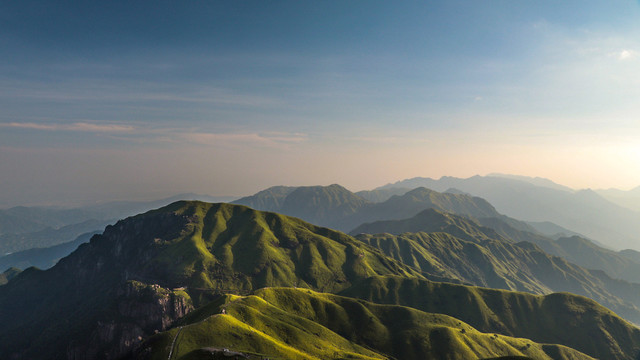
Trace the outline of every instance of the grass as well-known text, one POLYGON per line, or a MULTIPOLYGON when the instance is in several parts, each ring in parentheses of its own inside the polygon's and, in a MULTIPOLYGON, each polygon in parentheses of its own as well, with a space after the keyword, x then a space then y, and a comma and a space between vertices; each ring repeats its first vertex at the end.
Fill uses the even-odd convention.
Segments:
MULTIPOLYGON (((287 359, 379 359, 383 358, 412 359, 481 359, 502 356, 518 356, 539 359, 593 359, 577 351, 557 345, 541 345, 525 339, 493 334, 481 333, 460 320, 441 314, 428 313, 402 306, 392 305, 380 305, 360 300, 302 289, 282 288, 265 288, 256 291, 252 296, 226 298, 202 310, 183 327, 174 350, 176 360, 185 358, 200 348, 213 347, 260 353, 271 357, 287 359), (219 313, 224 307, 226 314, 219 313)), ((166 346, 175 336, 177 329, 156 335, 144 345, 152 351, 152 359, 164 359, 169 350, 166 346)))
POLYGON ((526 338, 542 343, 556 343, 565 345, 597 358, 608 359, 635 359, 639 354, 640 330, 608 309, 587 298, 567 293, 556 293, 544 296, 524 293, 475 287, 390 276, 372 278, 341 293, 343 295, 385 304, 398 304, 429 312, 447 314, 467 323, 481 331, 497 333, 526 338))

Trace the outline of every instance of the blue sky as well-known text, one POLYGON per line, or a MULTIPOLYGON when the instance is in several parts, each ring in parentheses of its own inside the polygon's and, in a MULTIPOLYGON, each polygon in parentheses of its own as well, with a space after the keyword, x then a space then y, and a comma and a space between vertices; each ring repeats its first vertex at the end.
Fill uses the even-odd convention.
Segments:
POLYGON ((629 188, 640 185, 640 78, 640 7, 636 1, 421 1, 397 3, 378 1, 312 1, 144 2, 5 1, 0 18, 0 205, 77 203, 134 198, 152 198, 190 191, 215 195, 245 195, 275 184, 300 185, 340 183, 355 191, 414 176, 468 176, 498 172, 547 177, 575 188, 629 188))

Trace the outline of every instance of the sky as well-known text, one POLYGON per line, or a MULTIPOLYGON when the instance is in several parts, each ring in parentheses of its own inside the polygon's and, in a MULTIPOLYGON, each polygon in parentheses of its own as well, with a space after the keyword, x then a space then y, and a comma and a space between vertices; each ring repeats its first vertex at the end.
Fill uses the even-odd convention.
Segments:
POLYGON ((0 207, 19 205, 66 205, 132 199, 154 199, 186 192, 214 195, 249 195, 272 185, 324 185, 339 183, 354 191, 368 189, 407 178, 484 175, 495 172, 544 177, 574 188, 632 188, 640 185, 640 7, 638 1, 497 1, 241 1, 24 1, 2 1, 0 16, 0 207))

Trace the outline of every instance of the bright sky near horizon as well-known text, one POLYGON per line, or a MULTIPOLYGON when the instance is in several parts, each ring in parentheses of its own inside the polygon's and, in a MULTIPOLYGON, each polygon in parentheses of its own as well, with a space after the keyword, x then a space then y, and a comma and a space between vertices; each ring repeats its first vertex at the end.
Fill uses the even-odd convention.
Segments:
POLYGON ((410 177, 470 176, 495 172, 544 177, 574 188, 631 188, 640 185, 640 9, 638 1, 388 1, 124 1, 90 2, 70 1, 3 1, 0 17, 0 207, 21 204, 67 204, 109 200, 157 198, 187 192, 221 195, 248 195, 271 185, 309 185, 339 183, 352 190, 368 189, 410 177))

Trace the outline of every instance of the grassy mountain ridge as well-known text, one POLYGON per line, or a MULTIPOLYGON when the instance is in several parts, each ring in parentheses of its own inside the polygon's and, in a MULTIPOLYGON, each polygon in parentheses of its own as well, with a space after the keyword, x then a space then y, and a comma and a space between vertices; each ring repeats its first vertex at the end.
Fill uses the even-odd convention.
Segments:
POLYGON ((556 293, 544 296, 501 290, 409 279, 391 276, 373 277, 341 293, 341 295, 360 298, 382 304, 398 304, 429 312, 447 314, 463 321, 481 331, 527 338, 537 342, 548 343, 560 343, 600 359, 634 359, 640 355, 640 330, 594 301, 584 297, 566 293, 556 293))
POLYGON ((611 278, 601 271, 591 271, 570 263, 562 258, 550 255, 531 243, 513 243, 496 240, 465 241, 445 233, 405 233, 400 235, 382 234, 372 235, 360 234, 356 238, 368 244, 378 248, 391 257, 416 268, 439 274, 441 277, 459 279, 464 283, 501 289, 531 292, 535 294, 547 294, 552 292, 565 291, 589 297, 612 309, 624 317, 636 323, 640 323, 640 285, 611 278))
POLYGON ((556 345, 539 345, 528 340, 482 333, 454 318, 445 315, 429 313, 401 306, 381 305, 330 294, 316 293, 309 290, 286 288, 264 288, 256 291, 252 296, 227 298, 220 306, 211 308, 208 313, 200 313, 196 321, 186 322, 180 331, 179 338, 176 329, 152 338, 147 345, 149 359, 163 359, 172 348, 176 358, 181 359, 188 356, 198 349, 207 346, 223 347, 260 353, 278 358, 297 359, 340 359, 344 358, 363 359, 389 358, 408 359, 480 359, 498 356, 526 356, 537 359, 590 359, 590 357, 568 348, 556 345), (223 307, 226 314, 220 313, 223 307))
POLYGON ((259 287, 280 285, 306 287, 326 291, 338 291, 372 275, 392 274, 423 278, 419 272, 382 255, 379 251, 342 233, 313 225, 280 214, 260 212, 243 206, 183 201, 120 221, 92 239, 47 271, 29 268, 0 288, 0 338, 9 340, 0 342, 0 351, 16 358, 59 358, 68 353, 85 358, 115 357, 124 354, 144 336, 155 330, 162 330, 171 323, 163 314, 182 314, 209 298, 211 293, 247 292, 259 287))
POLYGON ((469 219, 428 209, 409 219, 376 222, 359 226, 353 233, 370 233, 387 232, 398 235, 397 237, 380 235, 372 237, 358 237, 366 242, 382 249, 388 255, 418 268, 439 269, 441 276, 455 278, 477 285, 531 292, 542 294, 554 291, 569 291, 590 297, 612 308, 637 323, 638 319, 640 289, 638 285, 619 280, 633 281, 638 279, 639 264, 615 252, 600 247, 585 239, 577 237, 559 239, 554 241, 537 234, 518 230, 512 227, 501 218, 469 219), (448 239, 430 234, 410 235, 405 232, 446 232, 464 241, 448 239), (507 239, 514 238, 519 244, 505 244, 503 234, 507 239), (586 267, 607 272, 590 271, 586 267), (465 244, 465 240, 479 245, 465 244), (483 227, 479 223, 486 224, 492 228, 483 227), (545 267, 539 264, 551 265, 545 267))
POLYGON ((492 239, 498 239, 506 241, 512 241, 504 237, 491 228, 481 226, 473 220, 448 213, 431 208, 429 208, 408 219, 396 220, 378 221, 361 225, 350 232, 351 235, 356 235, 362 233, 374 234, 387 232, 393 234, 399 234, 407 232, 445 232, 465 240, 472 241, 478 241, 492 239))
MULTIPOLYGON (((259 211, 238 205, 182 201, 117 222, 45 271, 28 268, 0 288, 0 353, 10 359, 28 358, 33 359, 109 359, 123 357, 155 331, 169 331, 169 338, 187 327, 173 328, 173 323, 198 307, 205 306, 191 314, 195 325, 207 323, 212 334, 220 330, 220 339, 243 342, 244 337, 254 339, 256 344, 271 350, 306 358, 303 354, 317 336, 329 342, 313 350, 321 359, 325 347, 345 356, 375 357, 388 352, 402 358, 417 358, 419 354, 431 354, 442 359, 454 356, 493 357, 507 355, 541 358, 580 358, 584 356, 564 347, 532 344, 526 349, 527 340, 478 333, 470 328, 456 328, 461 321, 402 307, 380 308, 353 300, 332 298, 323 309, 335 309, 348 316, 314 318, 295 307, 295 303, 318 303, 318 297, 304 298, 294 294, 309 295, 312 290, 347 293, 374 278, 395 278, 425 280, 425 276, 441 278, 447 269, 419 270, 384 255, 382 251, 343 233, 280 214, 259 211), (217 316, 209 325, 209 302, 224 293, 231 299, 230 316, 217 316), (236 297, 228 294, 267 294, 256 289, 268 286, 299 287, 265 296, 236 297), (369 313, 380 326, 367 333, 361 326, 369 313)), ((609 323, 600 323, 600 327, 612 336, 609 343, 622 344, 626 333, 611 328, 609 323)), ((630 350, 623 346, 624 357, 607 347, 602 353, 612 354, 611 359, 630 359, 630 350)), ((198 356, 197 347, 184 353, 185 358, 198 356)), ((575 299, 567 294, 560 302, 570 305, 575 299)), ((202 333, 194 329, 195 341, 202 333)), ((480 251, 479 244, 466 241, 480 251)), ((450 241, 464 241, 448 235, 450 241)), ((587 335, 580 333, 580 340, 585 341, 587 335)), ((610 323, 619 327, 615 317, 610 323)), ((482 318, 492 315, 483 311, 482 318)), ((161 347, 169 344, 162 339, 161 347)))

